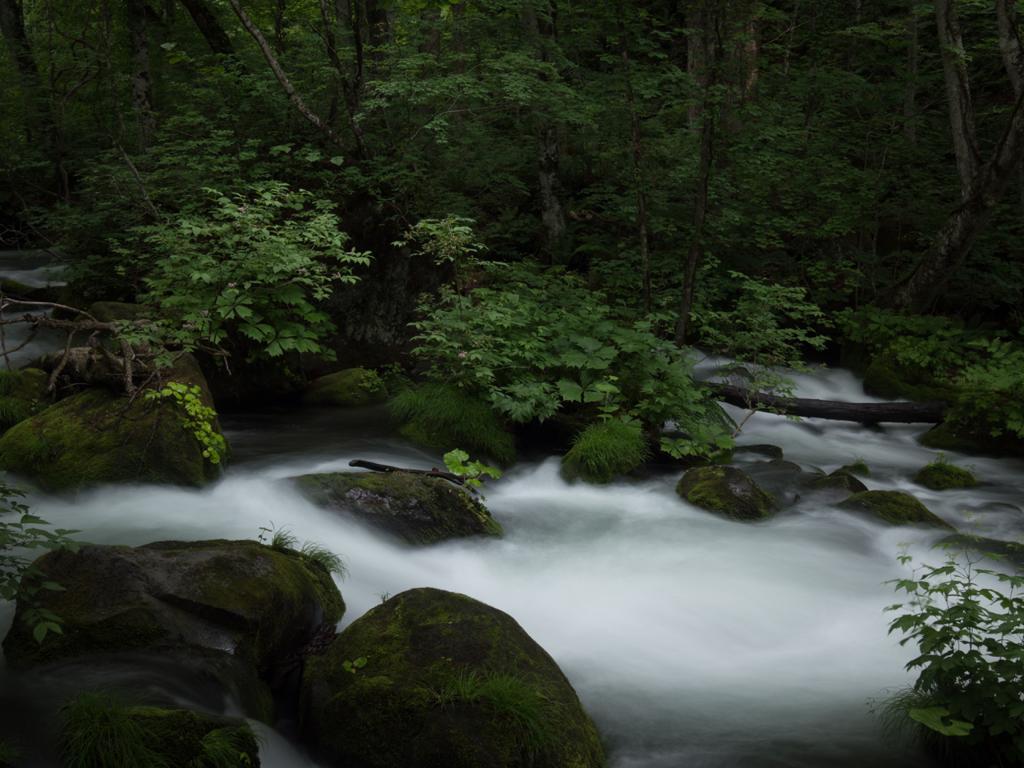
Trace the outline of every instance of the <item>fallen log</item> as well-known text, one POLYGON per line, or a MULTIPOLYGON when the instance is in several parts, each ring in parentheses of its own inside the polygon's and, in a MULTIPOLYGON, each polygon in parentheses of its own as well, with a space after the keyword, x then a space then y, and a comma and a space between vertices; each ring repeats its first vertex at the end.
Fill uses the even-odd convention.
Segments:
POLYGON ((361 460, 350 460, 349 466, 368 469, 373 471, 385 473, 393 473, 395 472, 417 474, 440 478, 459 485, 464 485, 465 478, 446 472, 435 469, 429 470, 421 470, 402 468, 361 460))
POLYGON ((944 401, 927 402, 853 403, 779 396, 762 392, 753 392, 737 386, 711 382, 706 385, 712 390, 719 401, 742 408, 771 410, 784 415, 875 424, 882 422, 909 423, 939 423, 944 419, 947 407, 944 401))

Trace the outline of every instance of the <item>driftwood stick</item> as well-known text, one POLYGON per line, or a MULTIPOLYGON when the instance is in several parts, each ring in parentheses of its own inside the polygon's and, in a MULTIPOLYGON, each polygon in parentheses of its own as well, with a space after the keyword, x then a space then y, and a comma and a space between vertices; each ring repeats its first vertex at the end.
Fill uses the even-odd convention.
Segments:
POLYGON ((750 391, 740 387, 717 383, 707 383, 717 400, 739 407, 772 409, 786 415, 876 424, 882 422, 909 423, 940 423, 945 417, 947 406, 945 402, 852 403, 776 396, 768 393, 750 391))
POLYGON ((421 470, 402 468, 361 460, 350 460, 349 466, 368 469, 373 471, 385 473, 392 473, 397 472, 404 473, 419 474, 443 479, 459 485, 464 485, 464 478, 458 476, 447 472, 440 471, 436 469, 428 470, 421 470))

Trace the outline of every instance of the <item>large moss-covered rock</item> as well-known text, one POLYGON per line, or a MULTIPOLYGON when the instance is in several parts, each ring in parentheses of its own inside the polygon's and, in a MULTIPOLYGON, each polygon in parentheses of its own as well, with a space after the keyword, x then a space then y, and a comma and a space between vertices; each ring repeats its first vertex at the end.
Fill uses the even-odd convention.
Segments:
POLYGON ((975 426, 967 425, 946 421, 926 432, 919 440, 920 444, 933 449, 955 451, 988 456, 1024 456, 1024 440, 1016 435, 1005 431, 1000 436, 993 436, 990 431, 991 425, 986 422, 975 426))
POLYGON ((517 766, 544 768, 597 768, 605 763, 596 730, 568 680, 548 654, 507 614, 464 595, 427 588, 403 592, 366 613, 340 634, 326 654, 308 659, 303 677, 300 704, 303 734, 313 749, 330 766, 357 765, 372 768, 503 768, 517 766), (365 658, 365 665, 350 672, 345 663, 365 658))
MULTIPOLYGON (((110 483, 152 483, 203 487, 218 477, 221 466, 203 455, 208 448, 196 438, 195 429, 185 427, 187 415, 173 398, 152 399, 142 396, 132 400, 107 389, 97 388, 79 392, 17 424, 0 438, 0 468, 22 475, 44 491, 59 492, 110 483)), ((191 356, 183 356, 175 365, 170 379, 187 386, 199 386, 199 403, 211 408, 213 403, 201 372, 191 356)), ((211 425, 215 433, 222 434, 216 417, 211 425)))
POLYGON ((922 524, 950 530, 956 530, 933 513, 923 504, 913 496, 899 491, 888 491, 874 490, 857 493, 837 505, 841 509, 865 511, 893 525, 922 524))
POLYGON ((196 766, 225 765, 216 761, 218 744, 229 749, 231 757, 230 766, 260 767, 258 741, 244 719, 197 713, 189 710, 142 706, 122 707, 114 701, 103 701, 103 694, 87 693, 61 710, 65 723, 61 733, 61 741, 67 757, 73 756, 80 765, 113 766, 119 757, 132 753, 169 768, 192 768, 196 766))
POLYGON ((41 412, 50 406, 50 399, 47 393, 48 376, 44 371, 33 369, 25 369, 16 371, 0 371, 0 430, 7 429, 41 412))
POLYGON ((617 476, 626 474, 644 463, 651 454, 643 433, 639 430, 616 420, 611 420, 590 426, 574 439, 573 447, 562 459, 561 476, 568 481, 582 480, 587 483, 598 484, 610 483, 617 476))
POLYGON ((2 643, 6 659, 13 666, 50 662, 91 654, 136 651, 185 652, 209 656, 214 664, 217 656, 227 657, 254 672, 257 666, 292 657, 313 635, 320 622, 336 623, 344 614, 344 603, 329 572, 292 550, 277 551, 254 542, 213 540, 198 542, 158 542, 141 547, 89 546, 78 551, 60 550, 46 554, 34 563, 49 579, 63 585, 64 591, 41 590, 34 598, 63 619, 61 634, 50 633, 43 644, 37 643, 21 617, 29 606, 23 599, 18 602, 13 626, 2 643))
POLYGON ((453 538, 482 535, 487 536, 503 536, 502 529, 483 504, 468 493, 439 478, 409 473, 371 473, 351 472, 303 475, 295 480, 298 488, 315 503, 323 507, 352 515, 386 531, 411 544, 428 544, 453 538))
POLYGON ((735 520, 747 522, 767 518, 778 505, 777 500, 758 486, 754 481, 739 469, 721 465, 713 465, 689 470, 682 476, 676 487, 677 493, 688 502, 703 509, 730 517, 735 520))
POLYGON ((352 368, 321 377, 312 383, 303 396, 302 401, 305 405, 320 406, 357 406, 384 403, 388 397, 387 389, 375 372, 359 368, 352 368))
POLYGON ((903 398, 914 401, 923 402, 943 401, 952 402, 957 398, 957 391, 952 385, 937 380, 925 371, 915 366, 901 363, 893 353, 884 352, 873 359, 864 376, 863 385, 865 392, 872 396, 892 399, 903 398))
POLYGON ((970 488, 978 485, 978 481, 973 472, 967 469, 955 466, 947 462, 931 463, 919 470, 914 477, 915 482, 933 490, 943 490, 957 488, 970 488))

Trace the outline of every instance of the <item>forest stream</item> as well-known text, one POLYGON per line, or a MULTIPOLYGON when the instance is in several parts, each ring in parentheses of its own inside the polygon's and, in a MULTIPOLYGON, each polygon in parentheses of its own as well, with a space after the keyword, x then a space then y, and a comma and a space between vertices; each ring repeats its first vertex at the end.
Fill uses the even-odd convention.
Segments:
MULTIPOLYGON (((220 482, 203 491, 158 487, 105 487, 70 498, 31 496, 31 510, 58 527, 81 529, 79 538, 95 543, 138 545, 165 539, 257 538, 263 528, 289 529, 300 541, 319 541, 342 556, 351 575, 339 584, 348 607, 344 627, 386 596, 424 585, 464 593, 509 613, 559 663, 601 731, 612 768, 713 767, 929 766, 911 747, 885 742, 868 702, 914 680, 903 668, 916 651, 888 635, 888 606, 899 601, 889 581, 909 572, 896 561, 904 541, 917 560, 936 564, 943 556, 926 548, 943 533, 889 526, 796 497, 795 471, 773 467, 757 453, 737 454, 736 464, 783 501, 784 511, 762 523, 741 525, 690 506, 673 492, 681 470, 616 481, 608 486, 567 485, 558 475, 558 457, 529 455, 484 489, 488 507, 507 533, 502 540, 462 540, 416 550, 308 503, 286 480, 310 472, 347 471, 351 458, 425 469, 440 465, 440 456, 420 450, 394 434, 385 409, 279 409, 221 417, 235 455, 220 482)), ((973 464, 982 485, 970 490, 929 491, 909 479, 937 454, 915 442, 928 425, 871 427, 812 419, 797 424, 775 415, 757 414, 744 427, 739 444, 772 443, 805 472, 831 471, 860 457, 872 468, 868 488, 909 491, 948 522, 965 529, 964 509, 978 513, 989 537, 1011 539, 1024 533, 1018 488, 1024 461, 950 455, 960 466, 973 464)), ((237 705, 206 681, 146 661, 125 665, 14 673, 0 662, 0 740, 14 734, 42 750, 35 765, 53 766, 48 716, 78 688, 124 686, 194 708, 237 713, 237 705)), ((866 401, 859 382, 845 370, 820 370, 797 378, 797 397, 866 401)), ((314 766, 279 733, 258 725, 267 740, 260 753, 264 767, 314 766)), ((0 605, 0 633, 8 631, 14 605, 0 605)))

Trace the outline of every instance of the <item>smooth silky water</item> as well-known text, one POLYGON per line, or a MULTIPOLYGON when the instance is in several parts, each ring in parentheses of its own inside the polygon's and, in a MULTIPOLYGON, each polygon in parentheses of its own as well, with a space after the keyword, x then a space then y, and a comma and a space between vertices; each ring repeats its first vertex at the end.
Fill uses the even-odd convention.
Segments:
MULTIPOLYGON (((67 499, 37 496, 30 501, 38 515, 59 526, 82 529, 80 537, 91 542, 138 545, 162 539, 257 538, 262 527, 286 528, 300 539, 320 541, 344 557, 351 575, 340 586, 348 606, 343 627, 388 595, 423 586, 459 591, 508 612, 557 660, 601 730, 613 768, 828 766, 927 766, 931 763, 904 745, 884 743, 868 702, 914 679, 903 669, 914 653, 888 634, 887 606, 899 600, 887 581, 907 574, 896 558, 903 542, 917 542, 911 553, 936 563, 942 554, 927 552, 940 533, 888 527, 809 498, 796 499, 794 476, 771 468, 757 455, 739 454, 737 464, 787 501, 787 510, 765 522, 745 525, 724 520, 684 503, 673 491, 681 470, 601 487, 569 486, 558 477, 558 458, 538 457, 522 461, 485 489, 488 506, 507 532, 504 540, 470 540, 416 549, 307 503, 286 479, 309 472, 346 471, 354 458, 418 468, 440 466, 440 456, 417 449, 392 434, 383 408, 354 410, 283 409, 222 419, 236 454, 222 481, 203 491, 154 487, 102 488, 67 499)), ((817 420, 796 424, 777 416, 759 413, 745 425, 740 444, 771 443, 783 447, 787 460, 830 471, 861 456, 873 469, 868 488, 910 490, 940 516, 963 527, 962 510, 991 511, 984 521, 1003 539, 1024 533, 1019 484, 1024 462, 951 456, 958 464, 973 463, 984 485, 969 491, 930 492, 911 483, 912 474, 936 455, 914 441, 927 425, 874 428, 817 420)), ((75 689, 113 685, 196 708, 237 714, 238 706, 206 681, 166 666, 132 658, 121 667, 104 664, 20 675, 0 667, 0 738, 13 734, 53 744, 44 719, 75 689)), ((858 382, 842 371, 799 377, 799 396, 865 401, 858 382)), ((262 726, 267 741, 260 758, 270 768, 315 765, 279 735, 262 726)), ((0 603, 0 632, 6 632, 13 610, 0 603)), ((43 749, 37 765, 53 764, 43 749)))

